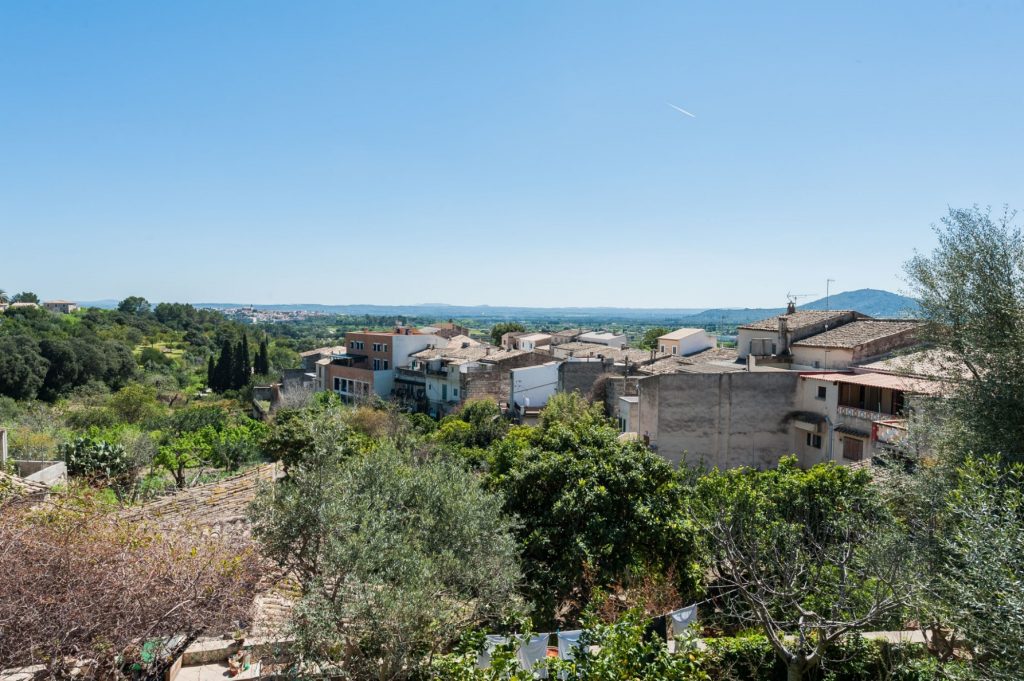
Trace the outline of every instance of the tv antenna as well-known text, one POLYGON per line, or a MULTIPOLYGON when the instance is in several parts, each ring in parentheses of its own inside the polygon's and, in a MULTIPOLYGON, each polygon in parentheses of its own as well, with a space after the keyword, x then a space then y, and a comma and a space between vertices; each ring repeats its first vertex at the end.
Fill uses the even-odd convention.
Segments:
POLYGON ((794 305, 796 304, 797 300, 816 296, 818 294, 794 294, 788 291, 786 295, 788 302, 794 305))

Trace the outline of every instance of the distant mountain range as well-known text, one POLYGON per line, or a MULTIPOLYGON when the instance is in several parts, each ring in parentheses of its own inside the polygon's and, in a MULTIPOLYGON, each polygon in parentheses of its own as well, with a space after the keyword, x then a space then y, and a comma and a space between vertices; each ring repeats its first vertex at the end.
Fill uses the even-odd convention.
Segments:
MULTIPOLYGON (((483 317, 491 319, 555 319, 563 321, 592 319, 606 321, 616 320, 641 322, 656 320, 660 322, 671 321, 683 326, 688 325, 700 326, 710 324, 737 325, 780 314, 786 308, 631 308, 609 307, 569 307, 547 308, 477 305, 467 306, 442 304, 392 305, 353 304, 349 305, 295 304, 193 303, 198 307, 221 309, 248 307, 268 311, 306 311, 330 314, 425 317, 438 319, 483 317)), ((837 294, 797 306, 801 309, 816 310, 827 309, 852 309, 874 317, 912 317, 918 312, 917 302, 910 298, 883 290, 862 289, 837 294)), ((118 300, 103 300, 99 301, 82 301, 79 305, 106 308, 116 308, 118 300)))
POLYGON ((266 311, 304 311, 334 314, 382 316, 405 316, 443 318, 468 318, 477 317, 514 319, 556 319, 560 320, 597 318, 602 319, 635 320, 673 318, 699 313, 703 308, 629 308, 607 307, 555 307, 551 308, 483 305, 474 306, 452 305, 439 303, 408 305, 379 305, 363 304, 341 305, 309 304, 264 305, 258 304, 249 305, 230 303, 195 303, 197 307, 220 309, 246 307, 266 311))
MULTIPOLYGON (((855 310, 875 318, 914 317, 920 312, 917 301, 912 298, 883 290, 871 289, 858 290, 839 293, 798 306, 799 310, 855 310)), ((747 323, 785 313, 785 307, 778 308, 710 309, 680 319, 681 323, 697 326, 712 324, 734 325, 747 323)))

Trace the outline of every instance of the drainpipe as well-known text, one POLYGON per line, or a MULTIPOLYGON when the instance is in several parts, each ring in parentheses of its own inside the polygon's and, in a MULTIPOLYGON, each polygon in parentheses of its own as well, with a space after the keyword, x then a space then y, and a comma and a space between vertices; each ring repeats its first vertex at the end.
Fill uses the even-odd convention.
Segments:
POLYGON ((833 462, 834 425, 827 413, 824 417, 828 427, 828 439, 827 458, 828 462, 833 462))

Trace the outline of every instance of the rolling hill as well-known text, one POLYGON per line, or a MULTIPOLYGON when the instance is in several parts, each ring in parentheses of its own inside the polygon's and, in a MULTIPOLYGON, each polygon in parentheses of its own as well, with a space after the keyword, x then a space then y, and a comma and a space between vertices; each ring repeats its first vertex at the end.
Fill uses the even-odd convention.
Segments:
MULTIPOLYGON (((917 315, 918 305, 914 299, 887 291, 874 289, 860 289, 831 295, 826 302, 824 298, 797 306, 803 310, 854 310, 876 318, 911 317, 917 315)), ((728 326, 747 323, 784 313, 785 307, 778 308, 725 308, 711 309, 682 318, 681 323, 696 326, 711 324, 720 324, 728 326)))

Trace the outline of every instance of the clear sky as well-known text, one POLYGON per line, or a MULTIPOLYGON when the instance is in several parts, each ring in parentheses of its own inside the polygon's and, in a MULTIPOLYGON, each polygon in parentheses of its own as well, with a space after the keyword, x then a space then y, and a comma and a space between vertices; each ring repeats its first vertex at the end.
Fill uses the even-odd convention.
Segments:
POLYGON ((684 307, 783 305, 786 292, 824 294, 826 277, 836 279, 833 291, 869 287, 899 290, 901 262, 933 244, 930 227, 950 206, 1024 204, 1024 5, 1020 2, 553 2, 122 2, 10 1, 0 4, 0 288, 82 300, 143 295, 151 300, 410 304, 420 303, 684 307))

